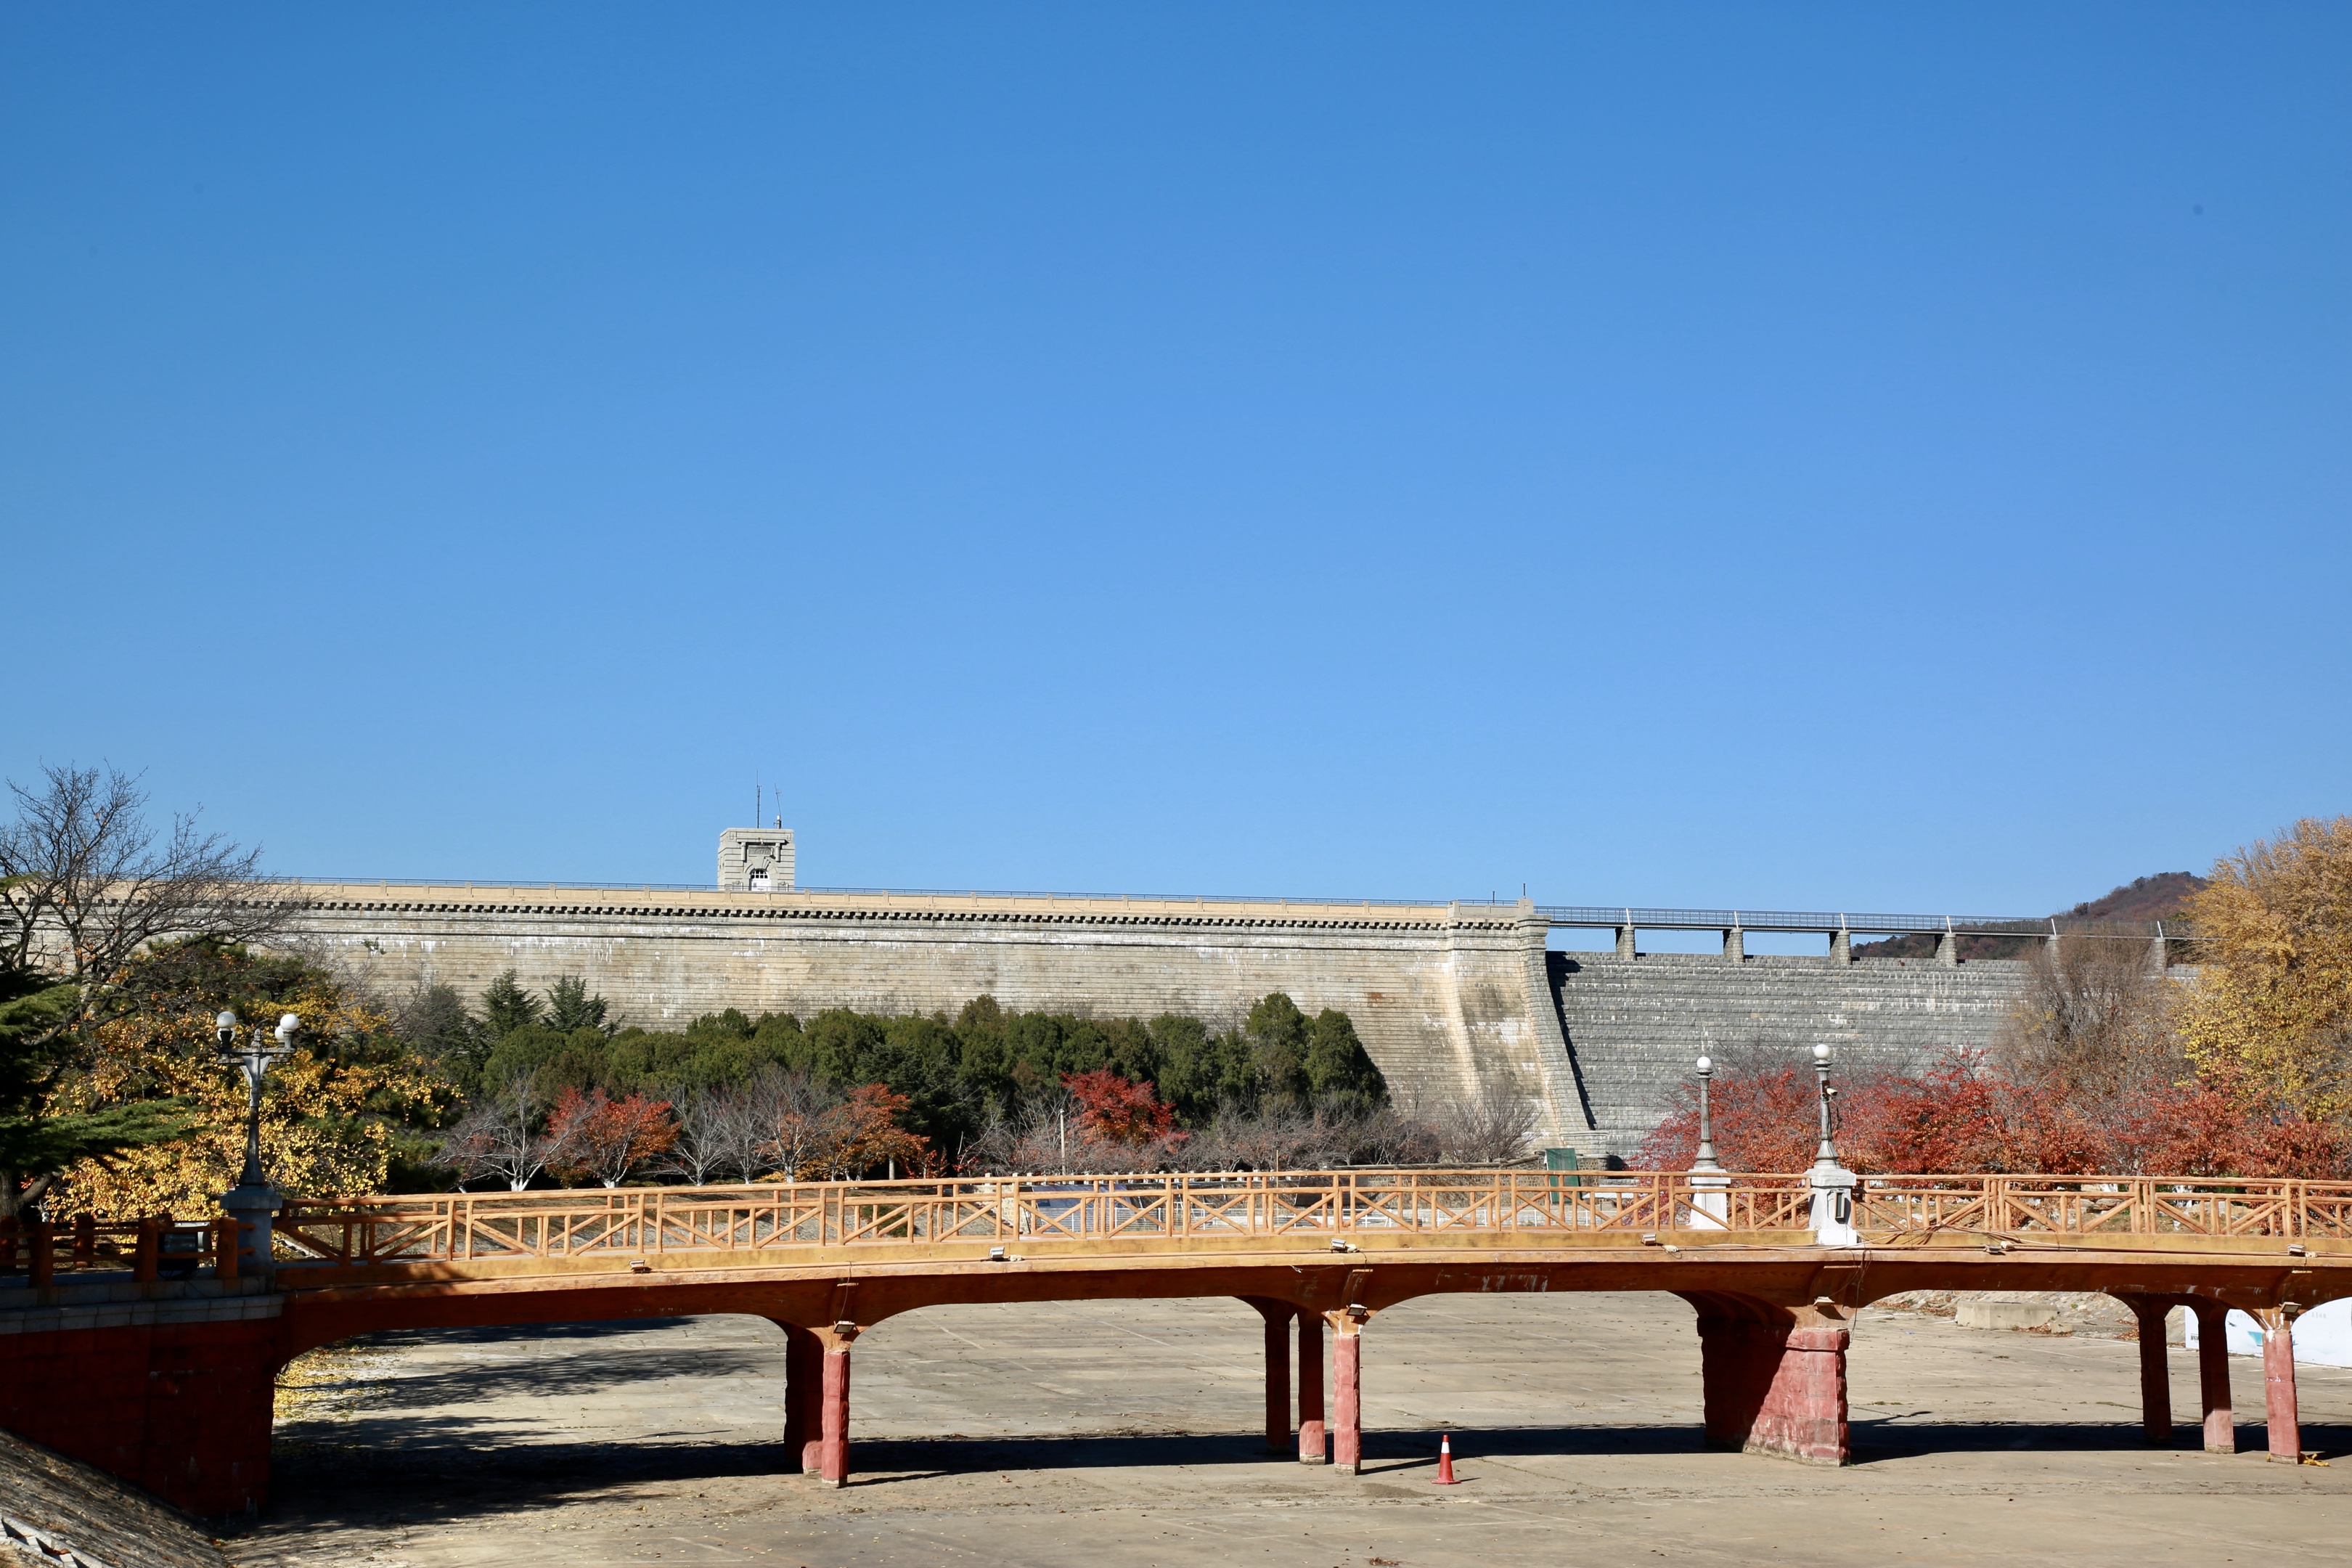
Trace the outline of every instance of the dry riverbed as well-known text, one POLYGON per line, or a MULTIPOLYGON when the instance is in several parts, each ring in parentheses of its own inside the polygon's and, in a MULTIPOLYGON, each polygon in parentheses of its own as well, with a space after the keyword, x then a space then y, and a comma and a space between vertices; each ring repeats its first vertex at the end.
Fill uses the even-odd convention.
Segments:
MULTIPOLYGON (((2111 1337, 1974 1331, 1927 1310, 1866 1313, 1850 1362, 1858 1464, 1834 1472, 1698 1448, 1698 1351, 1688 1308, 1669 1297, 1498 1295, 1430 1299, 1381 1315, 1365 1336, 1366 1475, 1353 1479, 1264 1456, 1258 1436, 1260 1320, 1244 1304, 1223 1300, 934 1309, 887 1322, 857 1342, 855 1369, 855 1485, 836 1493, 782 1470, 782 1335, 765 1321, 745 1318, 392 1334, 295 1368, 279 1429, 275 1508, 257 1531, 229 1543, 240 1568, 450 1568, 478 1564, 1033 1564, 1093 1568, 1171 1563, 1426 1565, 1614 1562, 1865 1563, 2049 1561, 2099 1564, 2340 1562, 2352 1523, 2352 1466, 2273 1465, 2263 1458, 2259 1365, 2235 1364, 2243 1455, 2212 1458, 2192 1448, 2196 1385, 2192 1357, 2173 1352, 2179 1447, 2140 1446, 2135 1345, 2111 1337), (1463 1486, 1433 1488, 1437 1437, 1454 1431, 1463 1486)), ((2305 1447, 2326 1452, 2352 1449, 2352 1372, 2305 1369, 2305 1447)))

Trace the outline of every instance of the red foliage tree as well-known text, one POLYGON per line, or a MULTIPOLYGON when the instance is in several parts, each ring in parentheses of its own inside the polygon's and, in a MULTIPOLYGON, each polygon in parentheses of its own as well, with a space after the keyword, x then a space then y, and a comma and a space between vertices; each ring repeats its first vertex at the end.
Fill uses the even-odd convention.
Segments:
POLYGON ((2138 1169, 2157 1173, 2207 1177, 2231 1175, 2328 1178, 2342 1176, 2352 1152, 2342 1128, 2291 1115, 2269 1121, 2246 1115, 2242 1100, 2225 1089, 2201 1083, 2172 1087, 2151 1096, 2130 1122, 2126 1133, 2138 1169))
POLYGON ((616 1186, 642 1163, 670 1148, 679 1135, 667 1101, 650 1100, 638 1092, 614 1102, 600 1089, 584 1093, 574 1087, 565 1089, 551 1114, 547 1136, 551 1150, 548 1167, 571 1179, 593 1176, 607 1187, 616 1186))
POLYGON ((786 1180, 854 1179, 895 1167, 902 1173, 934 1173, 940 1164, 926 1138, 899 1125, 898 1120, 910 1102, 910 1096, 892 1091, 887 1084, 877 1083, 855 1088, 837 1100, 813 1095, 781 1105, 773 1136, 763 1146, 781 1164, 776 1174, 786 1180))
MULTIPOLYGON (((1815 1079, 1810 1068, 1755 1063, 1731 1066, 1720 1072, 1711 1086, 1710 1105, 1714 1139, 1719 1158, 1729 1170, 1794 1173, 1811 1164, 1818 1141, 1815 1079)), ((1673 1109, 1635 1153, 1633 1163, 1643 1169, 1685 1170, 1696 1157, 1698 1123, 1696 1083, 1685 1084, 1673 1109)))
POLYGON ((1975 1058, 1957 1054, 1939 1062, 1924 1079, 1876 1074, 1847 1088, 1841 1097, 1840 1152, 1846 1163, 1856 1170, 1911 1173, 1982 1170, 2000 1158, 2009 1121, 2006 1087, 1983 1072, 1975 1058))
MULTIPOLYGON (((1921 1174, 1979 1172, 2061 1174, 2137 1172, 2189 1177, 2261 1176, 2336 1177, 2352 1164, 2352 1137, 2343 1128, 2294 1116, 2249 1117, 2240 1098, 2211 1083, 2161 1085, 2126 1095, 2120 1109, 2054 1074, 2024 1080, 2004 1074, 1975 1052, 1952 1052, 1920 1075, 1864 1074, 1840 1083, 1837 1145, 1843 1162, 1858 1172, 1921 1174)), ((1722 1163, 1735 1171, 1796 1173, 1811 1163, 1818 1133, 1817 1082, 1808 1067, 1738 1064, 1719 1072, 1711 1090, 1715 1139, 1722 1163)), ((1696 1155, 1696 1088, 1692 1083, 1637 1152, 1635 1163, 1650 1169, 1685 1170, 1696 1155)))
POLYGON ((1061 1076, 1061 1081, 1082 1109, 1077 1125, 1081 1132, 1108 1143, 1123 1146, 1144 1146, 1179 1134, 1173 1133, 1174 1107, 1157 1101, 1154 1084, 1149 1079, 1135 1083, 1106 1068, 1061 1076))

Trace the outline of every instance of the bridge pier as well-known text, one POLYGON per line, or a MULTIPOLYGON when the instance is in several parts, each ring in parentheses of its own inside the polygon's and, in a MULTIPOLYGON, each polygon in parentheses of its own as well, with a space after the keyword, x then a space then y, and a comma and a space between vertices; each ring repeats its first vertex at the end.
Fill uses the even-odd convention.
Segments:
POLYGON ((1327 1436, 1324 1393, 1324 1318, 1317 1311, 1302 1310, 1297 1312, 1297 1330, 1298 1459, 1303 1464, 1321 1465, 1327 1462, 1327 1436))
POLYGON ((1701 1342, 1705 1436, 1707 1446, 1821 1465, 1843 1466, 1851 1457, 1845 1358, 1851 1337, 1848 1322, 1820 1304, 1793 1311, 1763 1303, 1702 1300, 1697 1326, 1701 1342))
POLYGON ((2134 1313, 2138 1326, 2138 1358, 2143 1421, 2143 1439, 2148 1446, 2171 1447, 2173 1433, 2166 1323, 2172 1302, 2167 1300, 2133 1296, 2123 1298, 2134 1313))
POLYGON ((1292 1447, 1291 1403, 1291 1322, 1298 1310, 1292 1304, 1263 1297, 1245 1297, 1241 1299, 1259 1312, 1264 1321, 1265 1443, 1268 1454, 1288 1454, 1292 1447))
POLYGON ((845 1487, 849 1472, 849 1447, 848 1435, 851 1347, 856 1330, 837 1327, 822 1338, 822 1394, 820 1425, 819 1479, 826 1488, 845 1487))
POLYGON ((2200 1342, 2200 1374, 2204 1452, 2228 1456, 2237 1451, 2227 1347, 2225 1334, 2228 1308, 2222 1303, 2200 1300, 2189 1306, 2198 1317, 2200 1342))
POLYGON ((2284 1306, 2263 1309, 2254 1314, 2263 1330, 2263 1363, 2269 1459, 2299 1464, 2301 1457, 2298 1407, 2291 1324, 2296 1309, 2284 1306))
POLYGON ((1332 1462, 1340 1474, 1358 1475, 1360 1469, 1360 1357, 1362 1320, 1351 1313, 1341 1313, 1335 1318, 1336 1336, 1333 1346, 1334 1381, 1336 1387, 1336 1419, 1332 1435, 1332 1462))
POLYGON ((824 1348, 815 1333, 797 1324, 779 1323, 786 1337, 786 1394, 782 1439, 787 1464, 803 1475, 819 1475, 822 1465, 821 1412, 823 1394, 824 1348))

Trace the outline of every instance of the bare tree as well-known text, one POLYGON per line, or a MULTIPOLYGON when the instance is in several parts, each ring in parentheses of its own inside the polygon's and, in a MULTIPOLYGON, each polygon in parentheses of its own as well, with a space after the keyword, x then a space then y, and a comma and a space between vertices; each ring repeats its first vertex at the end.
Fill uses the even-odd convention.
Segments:
POLYGON ((1438 1145, 1438 1158, 1444 1163, 1465 1165, 1507 1163, 1528 1155, 1538 1121, 1538 1109, 1533 1098, 1500 1086, 1489 1086, 1475 1098, 1446 1100, 1426 1120, 1438 1145))
POLYGON ((1016 1104, 1008 1115, 994 1115, 964 1152, 967 1163, 976 1169, 997 1173, 1055 1173, 1078 1174, 1120 1173, 1156 1168, 1165 1152, 1110 1142, 1092 1135, 1081 1123, 1081 1108, 1066 1091, 1033 1096, 1016 1104))
POLYGON ((526 1073, 511 1078, 495 1092, 476 1102, 445 1137, 432 1163, 458 1173, 461 1190, 469 1180, 493 1176, 504 1181, 511 1191, 522 1191, 549 1164, 565 1158, 561 1139, 548 1136, 542 1124, 551 1102, 539 1087, 536 1075, 526 1073))
POLYGON ((2118 1139, 2142 1096, 2187 1077, 2188 1063, 2172 1026, 2174 991, 2138 942, 2080 939, 2043 944, 2031 961, 2025 990, 1996 1037, 1995 1058, 2009 1078, 2060 1096, 2112 1141, 2118 1139))
POLYGON ((1356 1104, 1335 1103, 1301 1110, 1294 1106, 1262 1107, 1255 1112, 1230 1105, 1221 1110, 1209 1127, 1181 1152, 1187 1169, 1262 1171, 1433 1163, 1440 1153, 1440 1140, 1430 1125, 1387 1105, 1366 1110, 1356 1104))
POLYGON ((746 1125, 738 1157, 741 1179, 748 1182, 772 1172, 793 1173, 808 1166, 835 1137, 829 1116, 844 1103, 844 1094, 804 1071, 782 1072, 771 1067, 753 1079, 745 1097, 746 1125))
POLYGON ((669 1097, 677 1127, 677 1139, 652 1168, 660 1173, 677 1175, 691 1185, 706 1185, 731 1172, 740 1180, 749 1180, 748 1168, 757 1163, 759 1115, 751 1103, 759 1091, 756 1084, 739 1089, 706 1088, 673 1091, 669 1097))
POLYGON ((255 941, 280 932, 290 912, 286 899, 259 897, 259 852, 200 831, 194 815, 174 815, 169 833, 158 835, 142 816, 148 798, 136 778, 113 769, 45 767, 46 787, 36 791, 9 780, 18 816, 0 835, 0 971, 50 973, 91 994, 115 984, 140 950, 160 938, 201 934, 225 941, 255 941))

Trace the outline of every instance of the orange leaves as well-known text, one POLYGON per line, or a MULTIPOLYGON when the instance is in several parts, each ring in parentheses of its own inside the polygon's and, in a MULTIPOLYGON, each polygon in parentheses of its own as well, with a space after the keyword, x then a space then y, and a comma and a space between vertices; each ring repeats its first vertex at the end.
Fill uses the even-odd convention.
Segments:
POLYGON ((2224 1090, 2206 1086, 2181 1086, 2150 1097, 2133 1121, 2128 1134, 2139 1149, 2140 1168, 2148 1172, 2199 1176, 2224 1175, 2332 1177, 2341 1174, 2351 1149, 2342 1128, 2293 1115, 2273 1121, 2248 1116, 2238 1099, 2224 1090))
POLYGON ((645 1162, 668 1150, 679 1137, 669 1102, 650 1100, 637 1092, 617 1101, 610 1100, 601 1089, 584 1093, 571 1087, 563 1090, 550 1116, 547 1137, 550 1145, 549 1168, 573 1180, 592 1176, 608 1187, 616 1186, 645 1162))
POLYGON ((1106 1068, 1080 1073, 1061 1075, 1061 1081, 1082 1109, 1077 1125, 1083 1132, 1110 1144, 1141 1147, 1171 1135, 1175 1108, 1157 1100, 1151 1081, 1132 1082, 1106 1068))
MULTIPOLYGON (((1721 1163, 1732 1170, 1777 1172, 1800 1170, 1811 1163, 1818 1141, 1815 1086, 1812 1073, 1792 1062, 1783 1066, 1758 1058, 1720 1068, 1710 1090, 1714 1139, 1721 1163)), ((1698 1131, 1697 1089, 1695 1082, 1684 1085, 1672 1112, 1653 1131, 1633 1158, 1639 1168, 1685 1169, 1696 1157, 1698 1131)))
POLYGON ((775 1134, 770 1144, 782 1174, 793 1180, 848 1179, 897 1166, 902 1174, 927 1170, 936 1163, 926 1139, 897 1124, 910 1099, 877 1082, 852 1089, 844 1097, 816 1094, 784 1100, 778 1107, 775 1134))
MULTIPOLYGON (((1861 1173, 1926 1173, 1976 1172, 2062 1174, 2108 1173, 2190 1176, 2336 1176, 2352 1158, 2352 1140, 2336 1125, 2293 1116, 2251 1115, 2232 1095, 2206 1085, 2158 1086, 2128 1095, 2118 1106, 2091 1106, 2056 1078, 2024 1081, 2005 1075, 1974 1054, 1955 1051, 1918 1077, 1869 1073, 1841 1081, 1837 1147, 1843 1163, 1861 1173)), ((1723 1164, 1736 1171, 1796 1172, 1811 1163, 1817 1137, 1818 1110, 1812 1074, 1797 1067, 1751 1062, 1721 1072, 1711 1094, 1716 1141, 1723 1164)), ((1696 1151, 1697 1119, 1695 1086, 1636 1152, 1635 1164, 1656 1169, 1687 1169, 1696 1151)))

